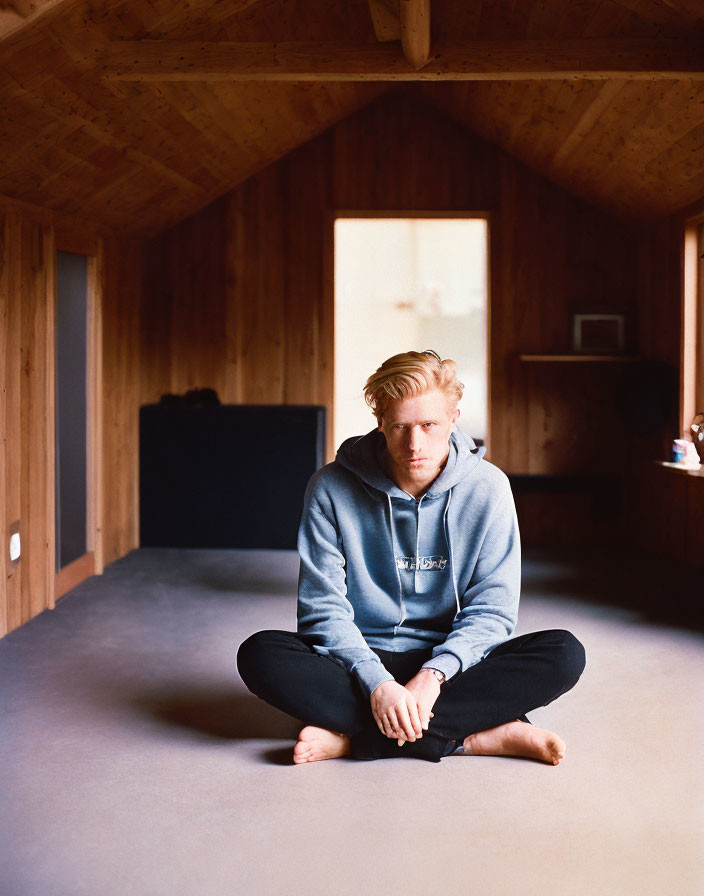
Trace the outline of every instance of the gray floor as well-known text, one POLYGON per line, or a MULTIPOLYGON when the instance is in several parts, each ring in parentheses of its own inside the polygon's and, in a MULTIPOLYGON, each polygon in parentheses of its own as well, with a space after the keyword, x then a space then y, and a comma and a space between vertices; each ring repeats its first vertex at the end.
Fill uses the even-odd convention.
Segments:
POLYGON ((531 715, 533 723, 557 730, 568 743, 566 759, 556 768, 522 759, 452 756, 437 764, 401 759, 362 764, 349 759, 295 766, 290 761, 297 723, 248 694, 235 669, 236 645, 259 628, 295 628, 296 555, 290 552, 148 550, 131 553, 67 595, 56 607, 0 641, 3 721, 0 896, 160 896, 244 894, 326 894, 531 893, 701 896, 704 892, 704 639, 699 632, 655 623, 641 613, 583 601, 583 597, 605 600, 607 581, 647 602, 647 584, 622 565, 580 564, 527 551, 519 632, 555 627, 571 629, 587 647, 588 667, 574 691, 531 715))

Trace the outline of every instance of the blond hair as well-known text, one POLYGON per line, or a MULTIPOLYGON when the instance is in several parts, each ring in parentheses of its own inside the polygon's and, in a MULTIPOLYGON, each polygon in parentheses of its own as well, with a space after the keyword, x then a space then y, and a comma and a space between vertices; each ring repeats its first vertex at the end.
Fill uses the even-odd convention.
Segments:
POLYGON ((367 380, 364 392, 365 400, 379 421, 383 417, 388 405, 389 401, 413 397, 435 389, 439 390, 455 403, 461 400, 465 385, 458 380, 455 361, 450 359, 442 360, 435 351, 427 350, 422 352, 410 351, 395 355, 385 361, 367 380))

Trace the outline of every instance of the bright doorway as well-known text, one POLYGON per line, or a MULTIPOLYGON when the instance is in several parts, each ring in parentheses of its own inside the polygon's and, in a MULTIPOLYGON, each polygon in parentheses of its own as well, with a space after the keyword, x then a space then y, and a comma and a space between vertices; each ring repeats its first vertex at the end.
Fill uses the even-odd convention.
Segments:
POLYGON ((386 358, 403 351, 433 349, 442 357, 456 360, 460 380, 465 384, 459 426, 470 436, 486 440, 488 424, 487 346, 488 336, 488 223, 485 217, 366 217, 339 215, 334 225, 335 267, 335 340, 334 439, 335 449, 349 436, 362 435, 377 425, 363 397, 364 382, 386 358))

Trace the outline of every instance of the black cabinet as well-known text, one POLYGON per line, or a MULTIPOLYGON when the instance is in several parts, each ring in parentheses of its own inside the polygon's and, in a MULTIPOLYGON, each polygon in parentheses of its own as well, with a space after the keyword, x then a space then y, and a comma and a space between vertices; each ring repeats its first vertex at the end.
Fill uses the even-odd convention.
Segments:
POLYGON ((323 463, 325 439, 325 407, 318 406, 225 405, 191 406, 176 404, 144 405, 140 410, 140 546, 205 548, 254 548, 295 549, 305 488, 310 477, 323 463))

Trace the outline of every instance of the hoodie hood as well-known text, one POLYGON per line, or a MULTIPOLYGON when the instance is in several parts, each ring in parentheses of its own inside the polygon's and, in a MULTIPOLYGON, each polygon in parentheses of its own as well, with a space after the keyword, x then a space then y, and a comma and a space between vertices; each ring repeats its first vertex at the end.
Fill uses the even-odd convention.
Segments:
MULTIPOLYGON (((364 483, 392 497, 408 500, 410 496, 393 482, 385 472, 383 460, 386 448, 386 442, 383 434, 378 429, 374 429, 363 436, 351 437, 343 442, 336 455, 336 461, 359 477, 364 483)), ((427 496, 437 496, 452 488, 474 471, 486 452, 484 446, 477 446, 475 442, 461 430, 457 429, 451 433, 449 444, 450 450, 445 467, 426 492, 427 496)))

